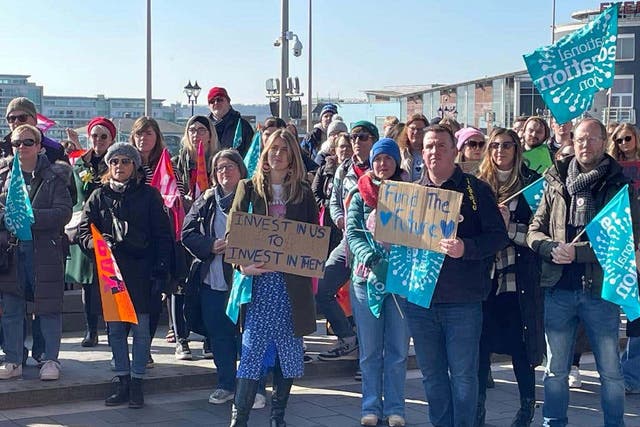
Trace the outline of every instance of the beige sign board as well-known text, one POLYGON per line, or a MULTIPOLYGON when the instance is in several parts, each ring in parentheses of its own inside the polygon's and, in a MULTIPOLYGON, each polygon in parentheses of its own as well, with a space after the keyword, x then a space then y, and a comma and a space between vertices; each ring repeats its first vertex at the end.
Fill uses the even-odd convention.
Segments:
POLYGON ((264 262, 267 269, 309 277, 324 277, 324 266, 328 253, 330 227, 323 226, 281 218, 238 212, 233 212, 232 219, 225 254, 225 261, 244 266, 264 262))
POLYGON ((442 252, 439 247, 439 241, 444 238, 455 238, 456 234, 462 200, 462 194, 458 192, 408 183, 393 181, 386 181, 381 184, 379 191, 374 236, 377 241, 442 252))

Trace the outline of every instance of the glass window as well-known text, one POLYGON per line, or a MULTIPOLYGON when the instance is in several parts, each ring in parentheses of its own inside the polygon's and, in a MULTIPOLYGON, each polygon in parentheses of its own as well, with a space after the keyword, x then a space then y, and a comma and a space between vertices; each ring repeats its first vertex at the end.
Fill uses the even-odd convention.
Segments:
POLYGON ((616 48, 616 61, 633 61, 635 57, 635 34, 620 34, 617 39, 616 48))

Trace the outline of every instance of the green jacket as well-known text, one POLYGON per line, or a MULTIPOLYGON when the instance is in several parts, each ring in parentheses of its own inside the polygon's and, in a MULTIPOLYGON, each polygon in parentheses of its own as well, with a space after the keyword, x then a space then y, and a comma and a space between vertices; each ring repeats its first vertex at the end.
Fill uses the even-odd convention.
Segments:
MULTIPOLYGON (((287 273, 283 273, 288 294, 291 301, 294 335, 300 337, 312 333, 316 330, 315 305, 311 278, 287 273)), ((251 203, 253 214, 268 215, 268 202, 254 191, 253 180, 245 179, 239 182, 234 200, 228 215, 227 232, 229 232, 232 216, 235 211, 247 212, 251 203)), ((298 221, 317 224, 319 219, 317 206, 312 191, 307 183, 303 181, 304 193, 302 202, 297 204, 287 204, 285 218, 298 221)))
MULTIPOLYGON (((559 161, 545 172, 544 176, 548 184, 544 192, 542 200, 530 224, 526 239, 528 246, 542 258, 540 286, 545 287, 552 287, 557 284, 563 274, 563 265, 556 264, 551 261, 551 252, 558 244, 567 242, 567 227, 570 198, 565 186, 569 163, 574 157, 572 156, 559 161)), ((575 262, 584 264, 584 274, 582 278, 582 286, 594 296, 600 297, 602 288, 603 272, 585 233, 580 241, 575 244, 575 262)), ((626 184, 631 184, 631 180, 623 174, 621 166, 611 157, 606 155, 610 160, 611 164, 609 172, 606 177, 599 182, 592 191, 597 211, 601 210, 617 193, 626 184)), ((635 245, 637 246, 640 235, 640 210, 634 192, 633 185, 629 185, 631 212, 633 223, 635 245)))

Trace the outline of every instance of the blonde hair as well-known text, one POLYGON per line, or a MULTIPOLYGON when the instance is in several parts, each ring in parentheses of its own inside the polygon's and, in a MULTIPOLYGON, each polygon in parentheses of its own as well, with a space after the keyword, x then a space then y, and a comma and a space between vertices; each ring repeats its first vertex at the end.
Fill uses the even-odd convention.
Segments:
POLYGON ((270 168, 268 162, 268 153, 275 141, 279 139, 283 140, 287 146, 290 161, 289 168, 289 172, 285 178, 283 184, 285 201, 287 204, 292 203, 300 203, 303 198, 303 189, 302 182, 305 178, 306 174, 299 145, 293 134, 286 129, 278 129, 268 138, 261 153, 255 172, 252 178, 255 190, 260 197, 264 198, 268 201, 272 201, 272 194, 270 182, 270 168))
POLYGON ((501 128, 494 128, 489 137, 489 141, 479 168, 478 178, 488 183, 497 199, 498 203, 500 203, 518 191, 522 185, 520 178, 522 167, 522 153, 523 149, 518 136, 516 132, 511 129, 501 128), (500 135, 505 135, 511 138, 515 145, 514 163, 510 174, 506 182, 502 183, 498 180, 498 168, 491 155, 491 148, 488 146, 500 135))
POLYGON ((628 160, 624 158, 624 153, 619 149, 619 145, 615 141, 618 137, 618 136, 626 131, 630 132, 633 136, 635 140, 636 145, 635 149, 637 158, 640 159, 640 144, 639 133, 636 127, 629 123, 620 123, 611 134, 609 140, 609 146, 607 152, 615 159, 619 161, 628 160))
POLYGON ((190 126, 197 122, 197 123, 204 124, 199 120, 206 121, 206 127, 210 137, 209 139, 209 143, 204 146, 205 150, 205 158, 209 158, 214 154, 220 150, 220 146, 216 130, 213 124, 209 118, 205 116, 192 116, 186 124, 184 133, 181 139, 181 147, 188 152, 190 158, 195 159, 197 156, 197 147, 195 143, 191 141, 190 135, 188 130, 190 126))

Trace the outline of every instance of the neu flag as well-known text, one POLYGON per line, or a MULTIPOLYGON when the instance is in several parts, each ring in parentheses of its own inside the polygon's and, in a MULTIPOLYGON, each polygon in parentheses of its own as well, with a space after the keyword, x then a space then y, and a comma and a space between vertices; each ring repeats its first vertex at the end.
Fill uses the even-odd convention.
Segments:
POLYGON ((196 198, 205 191, 209 188, 209 182, 207 174, 206 162, 203 143, 199 140, 197 149, 196 170, 196 180, 194 192, 194 199, 196 198))
POLYGON ((32 207, 26 187, 23 175, 19 164, 18 153, 14 157, 12 168, 9 187, 6 202, 4 221, 7 230, 16 236, 19 240, 26 241, 32 240, 32 235, 31 226, 35 221, 32 207))
POLYGON ((592 247, 603 270, 602 298, 620 306, 630 321, 640 318, 640 300, 638 294, 638 287, 634 240, 631 216, 628 185, 625 185, 596 216, 586 227, 586 232, 592 247))
POLYGON ((251 145, 248 150, 244 158, 244 163, 247 168, 249 178, 252 177, 257 167, 258 161, 260 156, 261 146, 261 131, 256 131, 252 140, 251 145))
POLYGON ((150 184, 154 187, 158 189, 163 198, 164 204, 169 210, 172 215, 175 228, 175 237, 177 241, 181 241, 181 230, 185 215, 184 209, 182 205, 177 179, 173 167, 168 150, 165 148, 163 150, 150 184))
POLYGON ((545 182, 544 177, 542 177, 532 183, 522 190, 522 193, 528 204, 532 212, 535 213, 543 197, 544 189, 546 186, 545 182))
POLYGON ((553 45, 542 47, 523 57, 532 80, 558 123, 565 123, 574 118, 579 116, 590 107, 594 94, 600 90, 612 87, 614 80, 619 3, 616 3, 604 11, 595 19, 580 29, 562 38, 553 45))
POLYGON ((232 144, 232 148, 237 150, 240 146, 242 143, 242 127, 241 118, 238 118, 237 126, 236 127, 232 144))
POLYGON ((45 116, 38 113, 36 119, 37 117, 37 122, 36 127, 38 128, 44 133, 50 128, 57 124, 56 123, 56 122, 50 119, 45 116))
POLYGON ((386 291, 406 297, 408 301, 425 308, 430 308, 431 301, 445 256, 445 254, 424 249, 420 249, 397 245, 392 245, 389 258, 389 267, 386 279, 386 291))
POLYGON ((137 324, 137 316, 121 273, 110 249, 103 237, 94 224, 90 224, 94 246, 95 261, 96 265, 103 311, 103 316, 105 321, 112 321, 125 322, 137 324))

